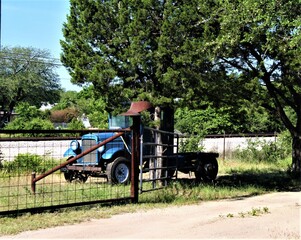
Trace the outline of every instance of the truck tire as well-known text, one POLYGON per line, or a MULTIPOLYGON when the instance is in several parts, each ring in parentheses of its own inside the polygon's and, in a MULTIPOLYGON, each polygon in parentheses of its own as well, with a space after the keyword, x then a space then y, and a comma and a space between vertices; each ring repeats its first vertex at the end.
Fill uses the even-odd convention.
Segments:
POLYGON ((200 162, 196 170, 195 171, 195 176, 197 181, 201 181, 202 180, 205 182, 209 182, 215 180, 217 176, 218 170, 218 163, 215 157, 207 157, 205 158, 200 160, 200 162))
MULTIPOLYGON (((68 171, 64 171, 64 177, 67 182, 72 183, 70 182, 85 183, 87 181, 88 177, 88 175, 81 172, 70 170, 66 170, 68 171)), ((72 158, 74 157, 69 157, 67 160, 67 161, 71 159, 72 158)))
POLYGON ((75 176, 74 171, 67 171, 69 172, 64 172, 64 177, 66 181, 70 183, 70 181, 71 183, 73 179, 74 181, 74 174, 75 176))
POLYGON ((64 176, 66 181, 70 183, 70 182, 81 183, 85 183, 87 181, 88 177, 88 175, 81 172, 75 171, 67 171, 69 172, 64 172, 64 176))
MULTIPOLYGON (((66 170, 64 172, 64 177, 66 181, 70 183, 71 182, 74 180, 74 175, 75 175, 74 171, 66 170)), ((74 157, 72 156, 70 157, 65 161, 71 160, 70 159, 74 157)))
POLYGON ((107 165, 106 172, 108 180, 109 183, 114 184, 127 184, 130 182, 131 172, 131 161, 124 157, 118 157, 112 162, 107 165))

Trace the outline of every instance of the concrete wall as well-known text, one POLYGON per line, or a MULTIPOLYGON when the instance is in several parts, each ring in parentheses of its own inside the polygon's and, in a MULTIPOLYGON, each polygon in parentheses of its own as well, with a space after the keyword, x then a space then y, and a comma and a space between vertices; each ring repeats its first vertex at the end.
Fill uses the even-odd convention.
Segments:
POLYGON ((63 158, 63 156, 64 152, 68 149, 70 144, 70 140, 65 140, 61 141, 18 141, 0 142, 0 151, 1 149, 3 159, 8 161, 13 160, 19 154, 28 153, 35 154, 43 156, 46 156, 59 159, 63 158))
MULTIPOLYGON (((18 141, 0 142, 0 149, 2 153, 2 157, 6 160, 13 160, 18 154, 25 153, 30 153, 39 155, 43 156, 47 156, 58 159, 64 158, 63 157, 64 152, 69 148, 70 140, 64 140, 60 141, 18 141)), ((246 148, 248 140, 255 141, 259 140, 262 141, 268 141, 272 142, 276 141, 276 137, 251 137, 247 138, 243 137, 232 137, 230 138, 207 138, 203 140, 200 144, 204 147, 204 152, 216 152, 220 154, 220 156, 226 156, 231 157, 231 152, 238 148, 246 148)))
POLYGON ((239 148, 242 149, 247 147, 248 141, 257 141, 274 142, 278 139, 275 137, 233 137, 229 138, 207 138, 202 141, 201 144, 204 148, 204 151, 209 152, 216 152, 220 154, 222 156, 226 155, 227 156, 231 156, 231 152, 239 148))

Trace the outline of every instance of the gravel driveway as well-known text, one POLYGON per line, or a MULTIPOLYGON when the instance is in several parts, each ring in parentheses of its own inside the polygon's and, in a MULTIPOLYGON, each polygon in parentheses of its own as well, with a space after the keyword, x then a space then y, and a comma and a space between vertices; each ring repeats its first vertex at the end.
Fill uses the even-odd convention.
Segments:
POLYGON ((158 209, 141 212, 116 215, 108 219, 93 220, 75 225, 57 227, 53 228, 34 231, 24 232, 15 236, 1 237, 0 239, 203 239, 219 239, 224 238, 232 239, 236 238, 243 239, 300 239, 301 217, 300 211, 301 201, 301 192, 281 192, 246 198, 206 202, 202 202, 197 205, 193 205, 178 207, 171 207, 163 209, 158 209))

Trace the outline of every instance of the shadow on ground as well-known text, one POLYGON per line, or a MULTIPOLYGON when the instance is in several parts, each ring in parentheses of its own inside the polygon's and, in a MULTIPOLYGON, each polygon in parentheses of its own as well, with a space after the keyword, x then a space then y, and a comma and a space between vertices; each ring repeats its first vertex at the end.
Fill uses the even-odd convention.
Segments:
MULTIPOLYGON (((252 186, 264 189, 267 191, 301 191, 301 178, 295 177, 288 173, 284 171, 257 172, 252 170, 247 170, 241 172, 218 176, 216 180, 210 183, 205 184, 211 184, 215 186, 231 187, 235 188, 236 187, 243 187, 252 186)), ((182 184, 188 185, 203 184, 205 183, 196 183, 194 179, 186 179, 182 178, 177 180, 182 184)))

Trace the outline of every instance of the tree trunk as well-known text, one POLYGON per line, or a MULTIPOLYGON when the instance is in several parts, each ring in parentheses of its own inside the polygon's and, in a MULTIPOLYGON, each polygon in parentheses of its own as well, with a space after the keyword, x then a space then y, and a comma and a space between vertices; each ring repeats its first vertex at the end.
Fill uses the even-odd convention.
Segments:
POLYGON ((296 174, 296 176, 301 176, 301 136, 293 136, 292 149, 292 170, 293 174, 296 174))

